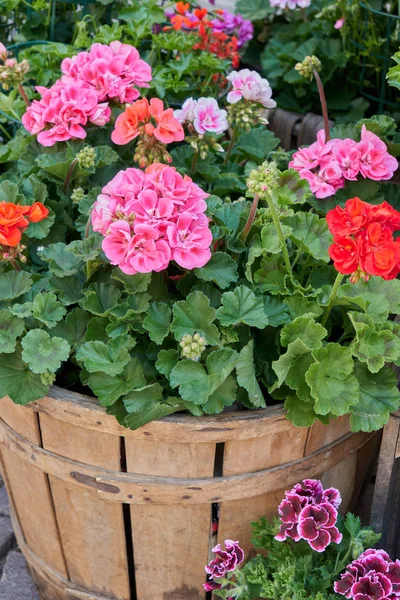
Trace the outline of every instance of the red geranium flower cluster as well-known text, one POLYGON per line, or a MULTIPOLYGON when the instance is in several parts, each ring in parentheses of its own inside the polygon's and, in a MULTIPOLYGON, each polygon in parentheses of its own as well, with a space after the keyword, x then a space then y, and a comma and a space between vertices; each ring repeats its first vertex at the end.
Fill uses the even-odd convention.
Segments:
POLYGON ((218 58, 231 60, 233 68, 239 67, 240 59, 238 51, 238 39, 234 36, 230 36, 222 32, 214 31, 206 31, 202 36, 201 42, 195 45, 194 49, 204 50, 216 55, 218 58))
POLYGON ((335 582, 334 587, 335 592, 344 596, 349 599, 358 600, 394 600, 400 597, 400 560, 393 562, 385 551, 381 550, 369 549, 362 554, 347 567, 345 572, 341 576, 340 581, 335 582))
POLYGON ((400 229, 400 213, 391 207, 386 201, 378 205, 371 205, 357 197, 347 200, 344 209, 338 206, 329 212, 326 217, 329 230, 333 236, 333 243, 329 249, 329 255, 334 262, 334 266, 338 272, 352 275, 350 279, 353 283, 362 278, 367 281, 371 275, 379 276, 386 280, 394 279, 400 271, 400 238, 395 239, 393 234, 400 229))
POLYGON ((322 553, 331 542, 339 544, 343 538, 336 526, 338 514, 337 509, 342 501, 339 491, 335 488, 324 489, 320 480, 306 479, 301 483, 297 484, 290 490, 285 493, 285 498, 278 507, 278 511, 281 522, 279 533, 274 538, 279 541, 285 541, 288 537, 297 542, 302 539, 307 541, 312 549, 322 553))

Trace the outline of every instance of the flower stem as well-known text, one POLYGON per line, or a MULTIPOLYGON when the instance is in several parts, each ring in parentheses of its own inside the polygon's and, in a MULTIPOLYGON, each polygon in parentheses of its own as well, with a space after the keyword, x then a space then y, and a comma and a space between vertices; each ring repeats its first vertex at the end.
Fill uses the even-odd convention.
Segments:
POLYGON ((3 127, 0 123, 0 129, 6 137, 10 140, 12 139, 12 137, 5 128, 6 127, 3 127))
POLYGON ((288 271, 290 274, 292 271, 289 255, 287 247, 285 238, 283 233, 278 215, 273 198, 274 192, 272 191, 271 193, 266 195, 268 206, 270 210, 274 226, 279 239, 282 245, 282 252, 285 264, 288 271))
POLYGON ((333 307, 335 302, 338 290, 345 276, 344 274, 338 273, 332 288, 330 296, 328 305, 322 318, 321 323, 324 327, 326 323, 333 307))
POLYGON ((328 112, 326 98, 322 82, 318 73, 314 68, 313 72, 317 85, 319 94, 322 111, 324 123, 325 136, 327 142, 330 140, 330 130, 328 112))
POLYGON ((29 107, 31 103, 30 102, 22 85, 21 83, 18 87, 18 90, 27 107, 29 107))
POLYGON ((63 188, 64 193, 68 193, 67 192, 72 176, 77 163, 78 162, 76 158, 71 162, 71 164, 70 165, 64 181, 63 188))
POLYGON ((192 175, 195 171, 199 155, 197 151, 194 154, 192 162, 191 169, 192 175))
POLYGON ((259 195, 255 194, 249 214, 247 221, 243 230, 241 236, 242 241, 245 242, 247 238, 254 221, 256 214, 259 201, 259 195))
POLYGON ((17 262, 14 258, 11 258, 10 261, 10 263, 16 271, 21 271, 21 269, 17 262))
POLYGON ((225 156, 224 163, 225 164, 227 164, 230 157, 232 151, 234 147, 237 137, 237 130, 234 130, 225 156))

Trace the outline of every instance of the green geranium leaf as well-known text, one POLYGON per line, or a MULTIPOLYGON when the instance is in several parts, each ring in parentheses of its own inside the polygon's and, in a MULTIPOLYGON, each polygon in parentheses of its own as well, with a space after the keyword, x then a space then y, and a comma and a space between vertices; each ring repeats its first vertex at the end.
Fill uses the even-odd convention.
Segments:
POLYGON ((83 273, 78 273, 75 275, 61 278, 54 276, 50 279, 49 288, 56 292, 60 301, 67 306, 77 303, 83 299, 83 286, 86 280, 86 279, 83 273))
POLYGON ((360 391, 360 399, 356 406, 353 407, 350 419, 352 431, 364 431, 369 432, 381 429, 387 423, 391 412, 395 412, 400 407, 400 393, 397 387, 397 383, 395 373, 389 368, 382 369, 379 373, 371 374, 366 366, 357 362, 354 371, 359 383, 360 391))
POLYGON ((161 345, 163 341, 168 334, 172 313, 171 309, 167 304, 159 302, 152 302, 148 309, 148 315, 143 322, 143 327, 149 334, 150 339, 159 345, 161 345))
POLYGON ((207 358, 206 363, 209 376, 209 394, 211 394, 221 385, 236 366, 238 355, 236 351, 230 348, 221 348, 210 353, 207 358))
POLYGON ((274 295, 286 295, 290 293, 287 286, 288 282, 288 275, 281 263, 281 255, 267 258, 266 257, 261 260, 260 269, 257 270, 254 275, 254 281, 258 289, 264 292, 268 292, 274 295))
POLYGON ((332 241, 332 237, 328 229, 327 224, 325 219, 320 219, 316 214, 312 213, 299 212, 292 217, 286 219, 286 223, 292 227, 293 231, 289 238, 292 240, 306 252, 318 260, 329 262, 328 248, 332 241))
POLYGON ((67 340, 67 341, 73 349, 84 341, 90 317, 87 313, 80 308, 75 308, 70 312, 69 312, 65 319, 57 323, 51 332, 52 336, 60 337, 67 340))
POLYGON ((201 334, 210 345, 216 345, 219 340, 219 334, 218 329, 213 323, 216 316, 216 311, 210 307, 209 299, 201 291, 196 291, 189 294, 186 299, 175 303, 173 307, 173 319, 171 328, 176 340, 180 341, 185 334, 193 335, 197 332, 201 334))
POLYGON ((23 333, 25 327, 24 320, 15 316, 7 309, 0 309, 0 348, 2 353, 14 353, 17 338, 23 333))
POLYGON ((255 408, 265 407, 265 401, 261 390, 256 378, 254 364, 253 351, 254 343, 252 339, 248 344, 241 349, 239 356, 236 362, 236 366, 237 380, 240 386, 244 388, 248 392, 249 400, 255 408))
POLYGON ((262 255, 263 250, 260 237, 258 234, 254 234, 252 237, 250 242, 248 256, 246 265, 245 272, 246 279, 252 283, 253 281, 252 267, 256 259, 262 255))
POLYGON ((174 388, 179 386, 179 392, 182 399, 195 404, 204 404, 207 400, 209 396, 209 380, 207 372, 201 364, 195 361, 185 359, 177 364, 170 373, 170 382, 172 387, 174 388))
POLYGON ((378 331, 373 323, 366 323, 363 319, 366 315, 350 312, 348 314, 353 325, 356 331, 356 337, 350 347, 353 355, 357 357, 362 362, 366 363, 369 369, 372 373, 376 373, 382 369, 386 362, 397 362, 400 356, 400 339, 388 329, 378 331))
POLYGON ((64 181, 68 171, 70 164, 70 160, 66 159, 66 155, 65 152, 57 152, 59 153, 47 154, 40 154, 36 159, 36 163, 44 172, 48 178, 59 183, 61 179, 64 181))
POLYGON ((83 308, 96 316, 103 317, 108 316, 113 308, 119 303, 121 295, 120 290, 114 286, 102 283, 94 283, 84 293, 85 299, 82 303, 83 308))
POLYGON ((299 316, 290 323, 284 326, 281 332, 280 337, 282 345, 286 347, 292 342, 299 339, 311 350, 313 350, 321 347, 322 341, 328 334, 327 330, 320 324, 315 322, 315 321, 312 317, 304 316, 299 316))
POLYGON ((155 366, 158 372, 164 375, 168 378, 172 370, 178 362, 179 358, 179 351, 171 349, 169 350, 161 350, 158 355, 157 362, 156 360, 155 366))
POLYGON ((238 139, 235 146, 235 151, 239 152, 247 158, 253 159, 258 163, 267 158, 268 154, 277 148, 280 142, 278 138, 276 138, 272 132, 267 129, 263 129, 253 128, 251 131, 241 134, 238 139))
POLYGON ((212 281, 222 289, 228 288, 230 284, 238 281, 237 263, 231 256, 223 252, 217 252, 211 256, 210 260, 204 267, 195 269, 195 272, 198 277, 204 281, 212 281))
POLYGON ((222 297, 222 304, 224 305, 217 310, 217 317, 223 326, 235 325, 242 323, 262 329, 268 324, 268 317, 265 312, 263 299, 255 296, 254 292, 245 286, 241 285, 231 292, 225 292, 222 297))
POLYGON ((82 240, 78 240, 71 242, 68 246, 68 250, 82 261, 87 262, 96 260, 100 254, 102 241, 103 238, 99 235, 92 235, 82 240))
POLYGON ((268 318, 269 324, 270 326, 277 327, 280 325, 289 323, 291 321, 289 308, 282 302, 276 298, 272 296, 265 295, 264 304, 264 310, 268 318))
POLYGON ((309 347, 305 345, 301 339, 297 339, 288 345, 287 352, 281 355, 279 359, 273 362, 272 366, 278 378, 277 382, 273 385, 270 391, 273 392, 284 384, 295 390, 300 399, 307 402, 313 402, 310 388, 305 379, 306 374, 314 361, 309 347))
POLYGON ((326 346, 313 351, 313 356, 316 362, 311 365, 305 377, 308 385, 310 386, 312 395, 315 400, 315 411, 319 414, 325 415, 331 413, 337 416, 343 415, 349 412, 351 406, 354 406, 358 402, 360 395, 359 383, 353 373, 354 363, 352 358, 350 349, 335 343, 329 343, 326 346))
POLYGON ((26 293, 31 289, 33 282, 30 275, 24 271, 11 271, 0 274, 0 301, 6 301, 13 300, 26 293))
POLYGON ((344 303, 359 307, 373 317, 383 320, 387 319, 389 314, 400 314, 400 280, 397 279, 386 281, 379 277, 373 277, 367 282, 360 280, 355 284, 345 284, 341 285, 338 291, 338 299, 344 300, 344 303))
POLYGON ((8 180, 0 182, 0 200, 8 202, 15 204, 26 204, 24 195, 20 194, 18 185, 8 180))
POLYGON ((71 250, 67 247, 65 243, 59 242, 55 244, 52 244, 43 250, 40 255, 41 259, 49 264, 49 268, 52 273, 58 277, 62 278, 74 275, 78 272, 83 263, 80 257, 74 255, 71 250))
POLYGON ((41 374, 48 372, 54 373, 58 370, 62 363, 68 359, 70 350, 70 346, 67 341, 57 337, 51 338, 49 334, 43 330, 37 329, 33 329, 26 334, 22 340, 21 343, 23 349, 22 354, 22 358, 29 366, 34 373, 41 374))
POLYGON ((121 345, 121 338, 116 338, 106 343, 99 341, 89 341, 84 343, 78 350, 76 356, 77 360, 82 362, 89 373, 101 372, 111 376, 119 375, 130 360, 130 356, 127 348, 121 345))
POLYGON ((37 294, 34 299, 32 305, 32 316, 36 319, 45 324, 49 329, 55 327, 57 323, 61 320, 66 313, 66 310, 62 303, 57 300, 57 296, 51 292, 37 294))
POLYGON ((287 396, 284 404, 284 408, 287 412, 288 419, 297 427, 309 427, 314 424, 317 416, 311 403, 300 400, 296 394, 287 396))
MULTIPOLYGON (((263 228, 261 232, 262 247, 266 252, 274 254, 279 254, 282 250, 283 244, 277 234, 275 227, 273 223, 267 223, 263 228)), ((281 224, 281 228, 285 239, 286 239, 290 236, 292 232, 292 228, 286 225, 281 224)))
POLYGON ((288 307, 291 313, 294 317, 305 315, 311 315, 315 318, 322 314, 323 310, 317 302, 305 298, 298 294, 294 294, 293 296, 285 298, 283 301, 288 307))
POLYGON ((142 366, 138 358, 133 357, 125 367, 120 375, 115 376, 111 376, 104 373, 97 372, 89 375, 88 384, 103 406, 109 406, 115 403, 121 396, 125 396, 129 392, 136 388, 143 388, 146 384, 142 366))
POLYGON ((24 405, 30 402, 43 398, 48 392, 49 386, 43 383, 39 374, 35 374, 21 358, 21 354, 19 349, 13 354, 0 354, 0 397, 8 396, 17 404, 24 405))
POLYGON ((157 383, 131 392, 122 400, 128 413, 124 420, 124 425, 131 429, 136 429, 152 421, 157 420, 185 408, 184 404, 177 398, 168 398, 166 402, 162 400, 162 387, 157 383))
POLYGON ((102 341, 107 343, 109 337, 106 330, 108 325, 110 323, 108 319, 97 317, 93 317, 95 318, 90 319, 87 325, 87 330, 85 336, 85 341, 102 341))
POLYGON ((129 275, 124 273, 119 269, 115 269, 111 275, 112 279, 113 279, 122 283, 126 291, 137 293, 146 292, 150 284, 152 277, 151 273, 144 273, 146 274, 138 273, 133 275, 129 275))
POLYGON ((201 407, 205 414, 217 414, 223 411, 224 407, 230 406, 236 401, 237 384, 235 378, 230 375, 211 395, 205 404, 204 403, 201 407))

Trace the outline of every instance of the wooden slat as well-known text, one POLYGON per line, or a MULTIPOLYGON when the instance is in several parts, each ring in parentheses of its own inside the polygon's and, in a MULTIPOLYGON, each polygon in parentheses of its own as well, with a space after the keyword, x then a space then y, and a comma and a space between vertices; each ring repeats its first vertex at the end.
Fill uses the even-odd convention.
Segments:
MULTIPOLYGON (((54 476, 50 476, 50 483, 55 505, 57 519, 69 575, 72 582, 104 595, 114 595, 121 600, 129 599, 129 581, 126 551, 126 543, 122 505, 107 503, 100 499, 96 491, 64 481, 54 476)), ((72 461, 80 461, 86 464, 112 469, 118 472, 120 468, 120 438, 71 425, 41 414, 40 421, 44 448, 62 455, 72 461)))
MULTIPOLYGON (((236 442, 232 441, 225 443, 223 471, 223 476, 238 475, 275 467, 280 464, 290 463, 294 460, 302 458, 307 435, 307 430, 292 427, 282 434, 277 434, 266 429, 264 438, 236 442)), ((239 500, 222 502, 220 508, 220 516, 218 532, 218 541, 222 544, 225 539, 232 539, 239 540, 248 557, 251 546, 251 530, 250 523, 262 516, 271 517, 276 511, 285 489, 271 490, 266 484, 256 495, 248 497, 246 502, 239 500)))
POLYGON ((158 442, 192 444, 212 442, 216 443, 230 440, 251 439, 255 437, 264 437, 266 427, 270 428, 274 427, 275 433, 285 431, 293 427, 283 413, 281 405, 255 411, 248 411, 193 418, 190 414, 172 415, 163 419, 149 423, 135 431, 131 431, 119 425, 115 418, 106 414, 105 410, 95 399, 84 395, 68 392, 54 386, 51 390, 51 396, 29 405, 40 413, 45 413, 58 420, 103 433, 107 433, 128 438, 157 441, 158 442))
MULTIPOLYGON (((66 577, 67 573, 54 512, 53 503, 47 475, 35 467, 34 461, 27 461, 24 453, 18 455, 2 445, 1 449, 5 475, 5 480, 26 542, 39 558, 66 577)), ((14 429, 38 447, 41 443, 36 413, 21 406, 17 406, 8 399, 1 399, 0 404, 0 417, 9 427, 14 429)))
MULTIPOLYGON (((211 527, 211 507, 209 503, 192 506, 170 505, 167 510, 165 506, 131 506, 132 537, 133 541, 137 600, 204 600, 205 594, 201 584, 205 579, 204 567, 207 562, 211 527)), ((202 477, 212 477, 214 468, 215 444, 174 444, 147 442, 126 438, 126 455, 128 472, 161 475, 177 478, 202 477)))
POLYGON ((342 499, 342 503, 340 507, 340 512, 343 514, 349 510, 353 498, 355 483, 358 456, 355 451, 351 456, 329 469, 322 478, 322 482, 325 488, 332 487, 339 489, 342 499))
POLYGON ((195 479, 169 478, 128 473, 120 473, 76 462, 36 446, 14 432, 4 422, 0 422, 0 439, 3 446, 45 472, 65 481, 97 490, 100 497, 111 502, 133 504, 177 504, 186 505, 227 501, 252 497, 265 493, 265 489, 273 491, 309 476, 311 472, 323 473, 361 447, 371 438, 371 434, 361 432, 354 434, 349 434, 340 440, 313 454, 285 465, 247 474, 218 478, 205 478, 195 479))
POLYGON ((350 430, 350 424, 349 417, 345 415, 330 422, 329 425, 323 425, 320 421, 316 421, 313 426, 309 428, 309 433, 305 449, 305 454, 306 456, 315 452, 325 447, 349 434, 350 430))

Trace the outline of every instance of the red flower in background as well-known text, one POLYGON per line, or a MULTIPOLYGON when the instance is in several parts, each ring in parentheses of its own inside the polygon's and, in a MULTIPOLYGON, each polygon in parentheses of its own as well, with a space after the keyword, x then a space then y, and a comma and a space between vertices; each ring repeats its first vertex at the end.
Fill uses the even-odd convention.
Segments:
POLYGON ((371 205, 356 197, 346 201, 345 208, 337 207, 329 212, 326 217, 329 230, 333 236, 333 243, 329 249, 329 254, 338 272, 352 275, 351 281, 356 282, 360 277, 367 280, 373 275, 388 280, 396 278, 400 271, 400 239, 393 238, 393 233, 400 230, 400 213, 386 202, 376 205, 371 205))
POLYGON ((49 212, 47 208, 42 203, 37 202, 30 206, 24 206, 7 202, 0 202, 0 244, 11 247, 16 247, 20 243, 23 231, 27 228, 30 222, 38 222, 46 218, 49 212))

